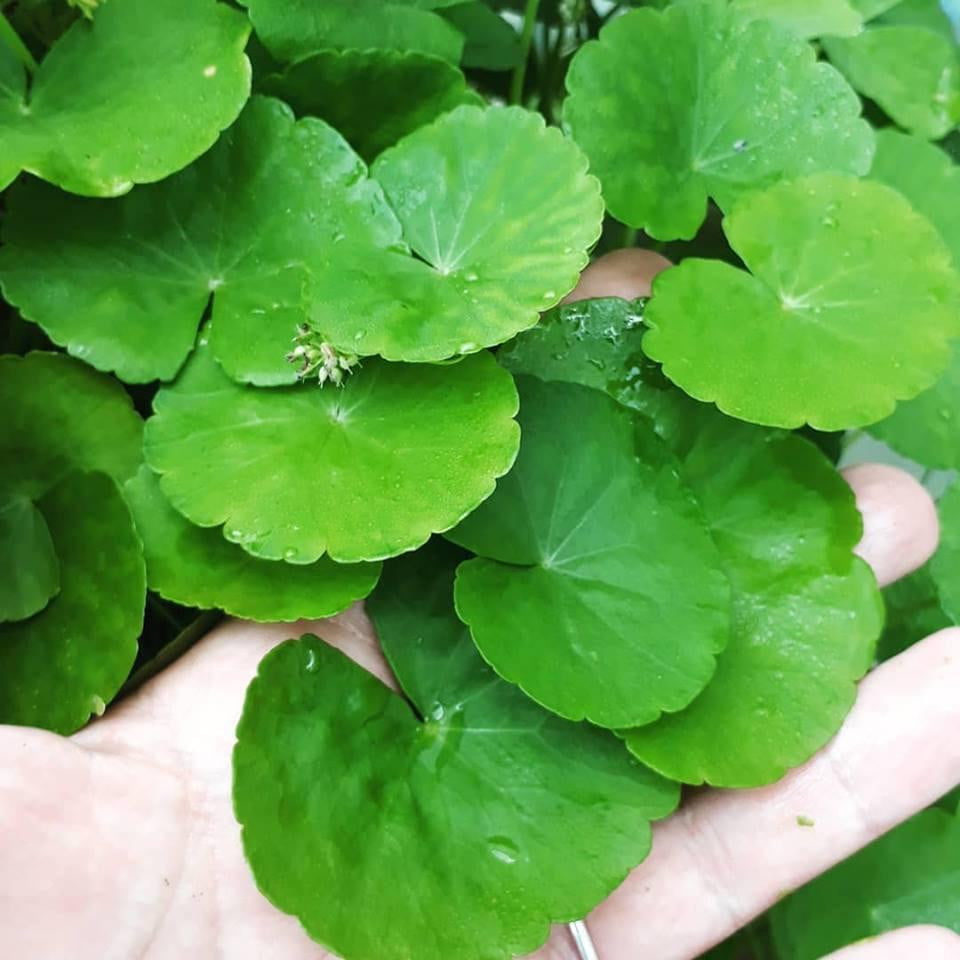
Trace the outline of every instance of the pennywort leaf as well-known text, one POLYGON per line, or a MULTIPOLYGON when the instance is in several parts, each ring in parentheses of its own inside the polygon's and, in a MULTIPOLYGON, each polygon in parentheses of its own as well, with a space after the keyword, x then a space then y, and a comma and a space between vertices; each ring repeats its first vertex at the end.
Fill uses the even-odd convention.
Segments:
POLYGON ((727 414, 757 423, 788 428, 806 423, 825 431, 868 424, 890 414, 897 400, 910 399, 931 385, 949 362, 949 341, 960 329, 958 277, 949 252, 934 227, 893 190, 881 184, 836 174, 817 174, 745 196, 724 220, 724 233, 751 273, 722 262, 691 258, 657 277, 645 318, 651 329, 642 342, 646 355, 662 363, 666 375, 697 399, 714 402, 727 414))
POLYGON ((954 482, 938 503, 938 511, 941 522, 941 534, 940 547, 931 562, 930 571, 938 592, 941 607, 954 623, 960 622, 960 483, 954 482))
POLYGON ((259 559, 224 538, 219 530, 196 526, 184 518, 166 500, 151 470, 143 465, 137 475, 126 483, 124 493, 132 509, 138 532, 144 544, 148 586, 165 598, 186 606, 221 609, 235 616, 261 621, 288 621, 323 618, 338 613, 373 590, 380 572, 379 563, 337 564, 325 556, 310 564, 291 564, 259 559))
POLYGON ((164 182, 138 190, 117 202, 73 198, 37 183, 11 190, 0 258, 0 280, 5 296, 54 340, 88 362, 132 382, 173 378, 192 347, 203 312, 213 295, 214 342, 218 358, 233 375, 259 383, 293 382, 297 373, 284 359, 302 314, 304 264, 324 255, 344 237, 388 246, 399 243, 400 228, 377 186, 366 179, 366 168, 339 134, 318 119, 295 120, 289 108, 278 101, 257 97, 211 151, 186 170, 164 182))
POLYGON ((644 8, 614 19, 601 31, 600 39, 586 43, 575 56, 566 81, 570 94, 563 113, 574 137, 590 158, 591 170, 600 178, 609 212, 622 221, 663 240, 692 237, 703 222, 711 197, 726 211, 746 191, 819 170, 865 174, 873 155, 873 133, 859 116, 860 102, 839 74, 827 64, 818 62, 810 46, 769 21, 748 19, 723 0, 696 0, 659 11, 644 8))
POLYGON ((709 681, 730 630, 730 588, 698 504, 678 476, 677 464, 663 443, 651 434, 637 438, 633 415, 602 393, 575 384, 549 383, 526 377, 520 380, 522 443, 517 463, 490 498, 447 536, 480 555, 458 567, 455 604, 481 652, 501 677, 517 684, 536 701, 569 720, 585 719, 605 727, 634 726, 687 706, 709 681), (572 429, 591 449, 590 457, 571 457, 562 439, 572 429))
POLYGON ((210 0, 113 0, 98 7, 92 19, 78 19, 46 56, 28 87, 24 72, 5 45, 0 44, 0 140, 4 144, 0 168, 0 190, 22 169, 75 193, 93 196, 115 196, 129 191, 134 184, 157 181, 182 168, 210 147, 237 115, 250 92, 250 67, 243 51, 250 29, 244 17, 224 4, 210 0))
POLYGON ((59 565, 49 530, 43 516, 33 503, 24 497, 18 495, 0 504, 0 622, 26 619, 44 608, 60 589, 59 565))
POLYGON ((372 170, 403 227, 404 237, 417 258, 390 250, 341 247, 324 269, 313 270, 310 297, 310 325, 326 340, 343 351, 413 362, 437 361, 500 343, 537 322, 539 312, 553 306, 575 285, 589 249, 599 236, 603 210, 597 181, 586 173, 586 158, 558 129, 546 127, 540 116, 518 108, 481 109, 465 105, 422 128, 379 156, 372 170))
POLYGON ((489 354, 481 353, 449 366, 392 364, 370 359, 338 389, 306 384, 269 389, 242 386, 226 376, 212 357, 210 345, 202 335, 198 347, 175 384, 159 391, 145 437, 146 461, 160 475, 161 488, 174 507, 194 523, 206 527, 224 525, 224 535, 256 557, 310 564, 326 552, 334 560, 347 563, 380 559, 418 547, 429 535, 452 527, 492 492, 495 480, 510 468, 518 448, 517 397, 511 378, 489 354))
POLYGON ((248 691, 234 755, 234 802, 246 852, 260 887, 278 907, 297 916, 311 936, 339 955, 351 957, 492 960, 530 952, 547 938, 550 923, 580 917, 610 892, 650 848, 649 820, 667 815, 677 803, 676 788, 631 760, 610 735, 589 726, 568 723, 540 709, 514 687, 497 679, 481 660, 449 603, 454 566, 430 550, 389 563, 370 607, 385 649, 413 703, 408 703, 321 640, 309 636, 282 645, 266 657, 248 691), (338 785, 336 791, 316 789, 316 770, 338 785), (356 904, 376 903, 362 923, 356 923, 356 904))
POLYGON ((740 15, 747 19, 766 19, 783 26, 804 39, 828 36, 856 36, 863 29, 863 16, 849 0, 750 0, 734 0, 733 4, 740 15))
POLYGON ((27 620, 0 624, 0 723, 38 726, 63 734, 73 733, 115 696, 134 662, 144 609, 145 577, 142 550, 129 511, 115 481, 104 473, 68 473, 37 500, 59 562, 60 592, 38 613, 27 620))

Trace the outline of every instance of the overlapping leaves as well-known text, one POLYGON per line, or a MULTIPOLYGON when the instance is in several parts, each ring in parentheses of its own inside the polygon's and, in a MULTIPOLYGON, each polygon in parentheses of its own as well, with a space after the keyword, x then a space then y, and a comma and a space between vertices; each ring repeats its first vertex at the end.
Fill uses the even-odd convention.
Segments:
POLYGON ((212 145, 221 131, 235 119, 250 91, 250 66, 243 52, 250 28, 241 14, 214 0, 114 0, 99 7, 92 21, 78 20, 51 49, 28 85, 25 70, 5 43, 0 43, 0 190, 23 169, 72 192, 94 196, 113 196, 127 192, 134 184, 159 180, 187 165, 212 145))
POLYGON ((633 761, 612 736, 590 726, 569 723, 539 708, 514 687, 497 679, 478 655, 451 606, 453 567, 448 548, 437 546, 387 564, 382 582, 369 605, 385 652, 409 701, 400 697, 314 636, 286 643, 267 656, 248 692, 234 756, 234 801, 246 852, 260 886, 277 906, 296 915, 310 934, 339 956, 490 960, 528 953, 546 940, 550 923, 581 917, 613 889, 650 848, 649 820, 667 815, 678 800, 676 788, 633 761), (316 771, 321 770, 337 790, 317 790, 316 771), (356 904, 377 904, 358 925, 356 904))
POLYGON ((660 239, 691 238, 703 222, 710 197, 726 210, 746 191, 783 179, 826 169, 862 174, 869 170, 873 149, 873 133, 859 117, 860 101, 838 73, 826 63, 818 62, 810 46, 768 20, 751 20, 722 0, 698 0, 670 6, 666 11, 638 10, 610 21, 597 40, 585 44, 575 56, 566 82, 570 93, 563 112, 573 136, 589 156, 592 170, 601 180, 608 209, 615 217, 660 239))

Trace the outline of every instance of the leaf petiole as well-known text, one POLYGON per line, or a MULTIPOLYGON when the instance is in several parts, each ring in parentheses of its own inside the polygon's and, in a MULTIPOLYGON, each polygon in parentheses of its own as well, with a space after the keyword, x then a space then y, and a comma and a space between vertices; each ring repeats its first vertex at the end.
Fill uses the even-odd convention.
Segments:
POLYGON ((38 63, 4 14, 0 11, 0 42, 8 47, 22 63, 32 77, 39 67, 38 63))
POLYGON ((519 104, 522 100, 526 76, 526 72, 532 43, 533 34, 536 23, 538 9, 540 0, 527 0, 525 8, 523 26, 521 36, 521 56, 513 71, 510 90, 510 104, 519 104))

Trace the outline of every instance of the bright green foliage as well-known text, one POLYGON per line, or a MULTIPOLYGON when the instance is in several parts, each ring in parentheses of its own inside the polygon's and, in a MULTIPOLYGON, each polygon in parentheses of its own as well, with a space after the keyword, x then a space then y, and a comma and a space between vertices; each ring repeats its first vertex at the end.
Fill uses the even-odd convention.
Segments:
MULTIPOLYGON (((886 609, 886 617, 883 634, 878 649, 878 660, 886 660, 900 653, 927 636, 954 623, 944 611, 941 605, 937 584, 934 580, 929 564, 887 587, 883 592, 886 609)), ((945 549, 948 558, 951 551, 951 541, 960 543, 960 536, 951 536, 947 530, 945 549)))
POLYGON ((816 960, 851 942, 909 925, 928 924, 946 927, 960 933, 960 817, 938 809, 929 809, 909 820, 777 905, 772 914, 774 935, 780 960, 816 960))
POLYGON ((421 4, 406 3, 401 0, 279 0, 246 0, 251 21, 259 38, 276 58, 287 61, 300 59, 322 50, 341 49, 380 49, 422 52, 457 63, 463 47, 463 37, 453 26, 421 4))
POLYGON ((464 35, 464 46, 461 61, 465 67, 476 67, 488 70, 507 70, 515 67, 523 55, 517 32, 482 0, 474 0, 474 2, 459 2, 445 9, 442 15, 464 35))
POLYGON ((949 339, 960 332, 959 281, 948 250, 936 230, 895 191, 879 183, 835 174, 818 174, 746 196, 723 221, 726 237, 751 274, 723 262, 690 258, 658 277, 644 318, 651 328, 642 345, 649 357, 662 363, 667 376, 698 400, 711 401, 732 416, 769 426, 796 427, 806 423, 823 431, 868 424, 890 414, 897 400, 909 399, 931 385, 949 362, 949 339))
MULTIPOLYGON (((928 218, 936 227, 952 253, 954 265, 960 267, 960 168, 939 148, 920 139, 891 130, 882 130, 878 135, 878 150, 871 175, 903 193, 914 208, 928 218)), ((955 347, 948 368, 935 385, 912 400, 899 404, 891 417, 871 426, 870 432, 903 455, 932 468, 960 468, 960 430, 957 419, 960 414, 960 355, 955 347)))
POLYGON ((297 373, 284 359, 303 313, 304 264, 327 256, 343 237, 380 245, 399 244, 399 227, 377 186, 366 179, 366 168, 342 137, 319 119, 295 120, 289 108, 275 100, 256 97, 214 149, 179 175, 114 202, 74 198, 39 184, 25 184, 9 193, 10 212, 4 230, 6 245, 0 252, 0 280, 6 297, 73 354, 132 383, 173 377, 187 356, 212 293, 215 350, 232 375, 259 383, 292 383, 297 373))
POLYGON ((660 239, 691 238, 704 220, 710 196, 726 211, 743 192, 789 177, 826 169, 862 174, 870 168, 874 136, 860 116, 857 97, 832 67, 817 60, 810 46, 773 23, 740 17, 724 0, 695 0, 660 11, 636 10, 607 24, 598 40, 585 44, 574 58, 566 83, 571 94, 563 112, 573 136, 590 157, 591 169, 601 180, 609 211, 620 220, 660 239))
POLYGON ((855 682, 869 666, 883 613, 872 573, 852 552, 862 530, 850 490, 819 451, 802 439, 739 424, 684 396, 637 354, 637 305, 622 303, 619 319, 612 300, 597 300, 564 307, 549 318, 546 327, 525 333, 504 357, 509 368, 599 386, 602 377, 613 397, 646 415, 682 461, 683 476, 699 498, 733 589, 732 637, 706 690, 684 711, 625 734, 628 744, 643 760, 673 779, 722 786, 751 786, 771 782, 806 759, 835 733, 854 699, 855 682), (564 343, 563 357, 557 360, 554 346, 564 343))
POLYGON ((2 498, 18 494, 35 500, 73 470, 96 470, 105 472, 121 483, 133 474, 141 460, 142 422, 121 386, 79 362, 65 356, 46 353, 32 353, 24 357, 0 356, 0 476, 2 498))
POLYGON ((0 723, 40 726, 66 735, 80 728, 116 694, 134 662, 144 609, 145 577, 142 550, 127 507, 114 480, 102 473, 73 473, 64 477, 36 502, 48 528, 59 563, 60 591, 43 610, 27 620, 0 625, 0 723))
POLYGON ((152 472, 144 465, 136 476, 123 488, 144 545, 148 586, 166 599, 197 608, 218 608, 238 617, 260 621, 292 621, 303 618, 320 618, 334 615, 371 592, 379 577, 379 563, 338 564, 325 557, 304 566, 255 558, 238 546, 226 541, 219 530, 199 527, 186 520, 166 501, 152 472))
POLYGON ((78 194, 113 197, 126 192, 136 183, 154 182, 185 166, 210 147, 219 135, 237 116, 250 91, 250 66, 243 52, 250 28, 241 14, 214 0, 112 0, 98 8, 92 21, 79 19, 49 52, 27 89, 26 75, 9 49, 0 41, 0 141, 4 146, 0 164, 0 190, 22 169, 78 194))
POLYGON ((323 118, 343 135, 360 155, 370 160, 403 137, 448 111, 463 104, 483 105, 482 99, 468 88, 461 71, 445 60, 424 54, 387 50, 327 50, 293 63, 283 73, 266 78, 264 89, 286 101, 299 115, 308 114, 323 118))
POLYGON ((390 563, 370 606, 387 654, 411 702, 407 702, 322 641, 310 636, 281 645, 266 657, 248 691, 234 755, 234 800, 246 852, 260 887, 275 905, 297 916, 311 935, 340 956, 363 958, 417 957, 421 960, 502 960, 534 950, 547 938, 550 923, 580 917, 616 887, 650 847, 649 820, 669 814, 677 801, 677 789, 627 758, 611 736, 589 726, 571 724, 541 710, 514 687, 497 680, 481 660, 450 606, 452 563, 437 566, 434 550, 390 563), (369 904, 358 923, 357 908, 369 904))
POLYGON ((510 376, 485 352, 453 365, 408 365, 369 360, 338 389, 307 384, 270 390, 240 385, 223 375, 203 337, 177 382, 157 393, 154 417, 148 420, 145 441, 146 460, 161 476, 161 488, 177 510, 199 526, 225 525, 224 535, 257 557, 309 564, 326 552, 338 562, 382 559, 420 546, 432 533, 450 529, 492 492, 496 479, 510 469, 518 448, 517 395, 510 376))
POLYGON ((939 0, 906 0, 874 22, 860 35, 849 39, 825 39, 825 47, 830 57, 860 92, 876 101, 895 122, 907 130, 929 139, 940 139, 960 122, 960 52, 949 21, 939 6, 939 0))
POLYGON ((60 590, 59 565, 46 521, 33 503, 24 497, 15 497, 0 505, 0 622, 22 620, 42 610, 60 590))
POLYGON ((940 548, 931 562, 931 574, 939 594, 941 608, 954 623, 960 623, 960 483, 954 482, 938 503, 938 511, 941 522, 940 548))
POLYGON ((747 19, 767 19, 788 29, 802 38, 829 36, 849 37, 857 34, 863 29, 863 17, 853 4, 845 0, 734 0, 733 4, 739 14, 747 19))
POLYGON ((517 463, 490 498, 447 536, 480 555, 458 567, 455 605, 484 657, 502 677, 518 685, 535 700, 563 717, 610 727, 636 726, 687 706, 710 680, 730 632, 730 588, 698 504, 678 475, 677 463, 661 440, 648 432, 637 433, 633 415, 602 393, 576 384, 549 383, 526 377, 520 381, 522 443, 517 463), (589 444, 590 456, 571 456, 571 444, 589 444))
POLYGON ((344 352, 380 355, 390 360, 436 361, 500 343, 536 323, 539 312, 555 305, 576 283, 590 247, 599 236, 603 210, 597 181, 586 173, 586 158, 558 129, 546 127, 538 115, 516 108, 482 109, 465 105, 414 133, 380 156, 372 170, 403 226, 404 237, 418 258, 391 251, 358 248, 342 250, 326 271, 315 269, 310 294, 310 324, 318 334, 344 352))

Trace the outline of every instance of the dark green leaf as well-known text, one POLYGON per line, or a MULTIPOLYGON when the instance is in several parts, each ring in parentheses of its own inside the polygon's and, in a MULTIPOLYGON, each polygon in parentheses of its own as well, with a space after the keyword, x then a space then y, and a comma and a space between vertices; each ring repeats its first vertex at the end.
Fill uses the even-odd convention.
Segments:
POLYGON ((826 954, 858 940, 909 925, 930 924, 946 927, 960 933, 960 818, 939 809, 930 809, 914 817, 776 906, 772 914, 774 934, 780 960, 818 960, 826 954))
POLYGON ((377 186, 366 179, 366 168, 340 135, 319 119, 294 120, 289 109, 278 101, 257 97, 214 148, 190 168, 160 184, 141 189, 116 202, 73 198, 37 183, 11 190, 0 259, 0 279, 5 295, 54 340, 88 362, 132 382, 172 378, 186 358, 212 293, 216 354, 230 372, 261 383, 294 382, 296 370, 284 360, 302 315, 303 263, 325 256, 345 236, 374 245, 400 244, 400 228, 377 186))
POLYGON ((954 482, 938 503, 938 510, 941 526, 940 546, 931 563, 931 574, 939 594, 941 607, 954 624, 960 622, 960 482, 954 482))
POLYGON ((575 56, 566 81, 570 94, 563 117, 590 158, 591 169, 601 180, 609 211, 620 220, 663 240, 692 237, 704 221, 710 196, 726 211, 746 191, 822 169, 864 174, 869 168, 873 152, 873 133, 859 117, 860 102, 841 76, 827 64, 817 62, 811 46, 767 21, 748 21, 722 0, 696 0, 671 6, 664 13, 644 8, 614 19, 601 31, 600 40, 585 44, 575 56))
POLYGON ((176 383, 159 391, 145 437, 146 460, 161 476, 161 488, 177 510, 202 527, 225 525, 224 535, 257 557, 310 564, 325 552, 340 563, 380 559, 418 547, 433 533, 452 527, 492 492, 496 479, 510 468, 518 448, 517 395, 510 376, 485 352, 451 365, 408 365, 369 360, 339 388, 311 384, 269 389, 242 386, 223 375, 203 338, 176 383))
POLYGON ((24 620, 42 610, 60 590, 59 564, 46 522, 33 503, 24 497, 13 497, 0 505, 0 622, 24 620))
POLYGON ((145 465, 124 487, 145 549, 148 586, 167 599, 189 606, 222 609, 235 616, 261 621, 292 621, 304 618, 314 619, 332 616, 372 591, 380 572, 380 564, 338 564, 325 557, 305 565, 257 559, 238 546, 225 540, 220 530, 198 527, 183 518, 165 499, 152 472, 145 465))
POLYGON ((930 566, 926 565, 908 576, 888 586, 883 592, 886 608, 886 620, 882 637, 878 649, 878 660, 887 660, 933 633, 953 624, 941 606, 937 585, 932 577, 930 566))
POLYGON ((533 950, 547 938, 550 923, 580 917, 615 888, 650 848, 649 820, 667 815, 676 804, 676 788, 629 760, 613 739, 597 729, 568 723, 541 710, 516 689, 496 679, 477 654, 450 606, 452 563, 437 567, 432 550, 388 564, 370 607, 383 643, 417 710, 315 636, 286 643, 266 657, 248 691, 234 756, 234 801, 247 855, 260 887, 276 905, 298 917, 310 935, 341 956, 390 959, 415 956, 420 960, 500 960, 533 950), (317 770, 337 789, 317 789, 317 770), (364 903, 371 907, 358 924, 356 909, 364 903))
POLYGON ((71 473, 36 501, 49 529, 60 567, 60 591, 39 614, 21 622, 0 624, 0 723, 37 726, 67 735, 84 725, 92 713, 100 713, 121 687, 135 659, 144 606, 145 578, 142 550, 130 513, 114 480, 102 473, 71 473))
POLYGON ((0 410, 4 411, 0 433, 0 490, 6 496, 20 494, 35 500, 74 469, 105 471, 121 483, 133 475, 142 459, 141 451, 143 424, 121 386, 79 362, 60 354, 32 353, 24 357, 0 356, 0 410))
POLYGON ((447 111, 464 104, 482 105, 482 98, 467 87, 462 72, 446 61, 428 55, 386 50, 346 51, 324 51, 290 65, 283 74, 266 78, 265 88, 290 104, 298 114, 310 114, 323 118, 339 131, 364 158, 371 160, 388 147, 447 111))
POLYGON ((527 376, 520 380, 522 445, 515 468, 498 484, 496 493, 447 536, 481 556, 458 567, 455 604, 483 655, 500 676, 518 685, 536 701, 569 720, 587 719, 606 728, 650 723, 664 712, 684 709, 709 681, 730 631, 730 588, 698 504, 678 476, 677 463, 661 440, 637 429, 634 416, 603 393, 574 384, 548 383, 527 376), (570 456, 570 443, 575 438, 590 455, 570 456))
POLYGON ((28 90, 24 74, 5 45, 0 42, 0 141, 4 142, 0 165, 0 190, 22 169, 78 194, 112 197, 129 191, 134 184, 159 180, 188 164, 212 145, 222 130, 234 120, 250 92, 250 66, 243 52, 249 31, 245 18, 224 4, 208 0, 112 0, 99 6, 93 20, 78 19, 44 59, 28 90))
POLYGON ((461 2, 444 9, 443 16, 463 34, 465 42, 461 60, 464 66, 492 70, 508 70, 516 66, 524 55, 517 31, 483 2, 461 2))

